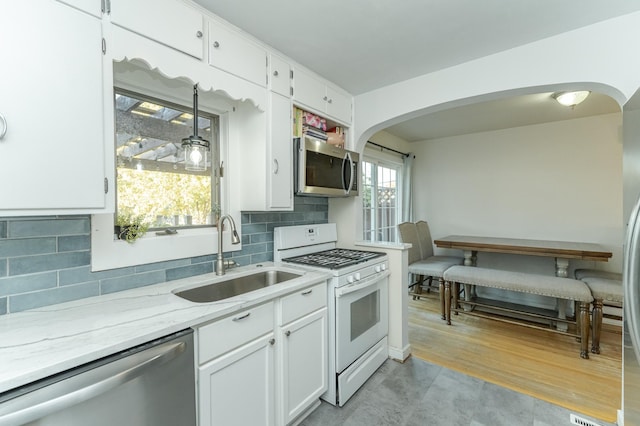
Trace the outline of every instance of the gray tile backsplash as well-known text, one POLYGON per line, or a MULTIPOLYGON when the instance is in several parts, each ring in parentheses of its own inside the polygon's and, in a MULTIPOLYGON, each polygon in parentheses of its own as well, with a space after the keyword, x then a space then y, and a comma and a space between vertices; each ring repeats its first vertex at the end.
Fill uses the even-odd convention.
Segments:
MULTIPOLYGON (((0 315, 7 314, 54 304, 213 272, 215 263, 215 256, 211 255, 187 258, 98 272, 90 272, 91 251, 90 242, 90 216, 40 216, 7 218, 0 219, 0 315)), ((327 198, 295 197, 294 211, 280 212, 242 212, 241 225, 242 251, 224 254, 241 265, 245 265, 273 260, 273 227, 282 226, 323 223, 328 222, 328 202, 327 198)))

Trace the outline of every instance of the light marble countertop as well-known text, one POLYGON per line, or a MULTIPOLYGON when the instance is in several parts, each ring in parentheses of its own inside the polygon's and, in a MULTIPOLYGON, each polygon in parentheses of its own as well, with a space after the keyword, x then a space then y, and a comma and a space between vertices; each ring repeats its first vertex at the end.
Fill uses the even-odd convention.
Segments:
POLYGON ((175 332, 220 318, 323 281, 330 277, 329 273, 308 271, 266 262, 228 270, 225 276, 218 277, 213 273, 55 305, 18 313, 0 316, 0 393, 138 345, 175 332), (194 303, 176 296, 171 292, 269 269, 275 268, 300 273, 301 277, 221 301, 208 303, 194 303))

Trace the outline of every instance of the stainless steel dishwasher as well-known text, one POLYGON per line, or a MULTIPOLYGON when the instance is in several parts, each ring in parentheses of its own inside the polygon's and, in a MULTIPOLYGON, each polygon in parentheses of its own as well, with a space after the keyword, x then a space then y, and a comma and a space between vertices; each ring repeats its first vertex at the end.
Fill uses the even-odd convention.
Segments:
POLYGON ((193 331, 188 329, 53 376, 15 390, 0 394, 0 426, 32 425, 43 426, 114 426, 183 426, 196 425, 195 382, 193 339, 193 331))

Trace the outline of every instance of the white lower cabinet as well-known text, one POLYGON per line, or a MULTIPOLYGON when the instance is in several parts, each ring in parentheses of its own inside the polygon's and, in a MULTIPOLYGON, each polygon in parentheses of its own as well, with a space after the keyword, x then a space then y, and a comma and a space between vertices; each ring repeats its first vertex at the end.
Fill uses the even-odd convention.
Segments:
POLYGON ((262 426, 271 426, 275 424, 274 396, 273 388, 274 384, 274 356, 273 333, 270 333, 212 361, 200 367, 198 375, 199 379, 200 425, 207 425, 244 426, 249 425, 262 426))
POLYGON ((237 313, 230 316, 196 328, 198 347, 198 405, 200 426, 229 425, 287 425, 309 410, 326 390, 328 361, 327 342, 327 295, 326 282, 322 282, 258 306, 237 313))
POLYGON ((282 407, 281 417, 284 425, 289 423, 314 404, 327 389, 327 309, 323 308, 281 328, 279 333, 282 341, 281 389, 282 407))

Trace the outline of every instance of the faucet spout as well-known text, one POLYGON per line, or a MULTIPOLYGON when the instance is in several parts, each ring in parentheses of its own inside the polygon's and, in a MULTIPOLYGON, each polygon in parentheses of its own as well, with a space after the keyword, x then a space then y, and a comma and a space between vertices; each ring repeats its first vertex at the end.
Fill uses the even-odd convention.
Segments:
POLYGON ((225 264, 223 254, 223 223, 225 219, 230 223, 231 229, 231 240, 232 244, 237 244, 240 242, 240 238, 237 232, 235 223, 233 219, 230 215, 225 215, 220 217, 217 224, 218 238, 218 248, 216 266, 216 275, 225 275, 225 264))

